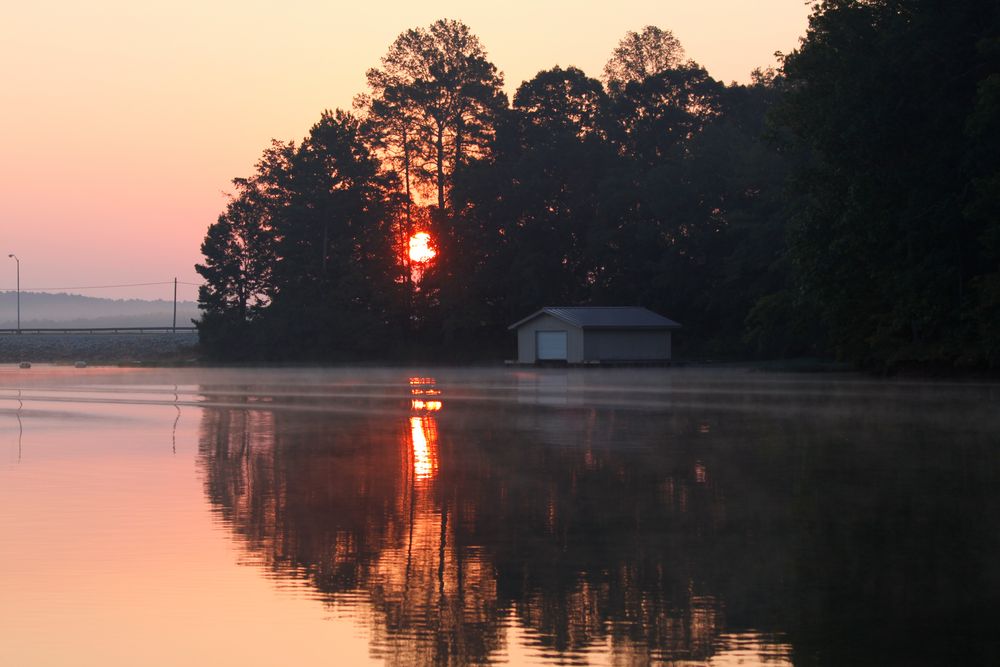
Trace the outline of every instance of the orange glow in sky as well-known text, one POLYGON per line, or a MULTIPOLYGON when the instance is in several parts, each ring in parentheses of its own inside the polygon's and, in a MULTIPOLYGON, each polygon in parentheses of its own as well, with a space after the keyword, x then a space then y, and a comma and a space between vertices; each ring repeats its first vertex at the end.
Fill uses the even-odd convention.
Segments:
POLYGON ((435 257, 437 253, 431 246, 431 239, 429 234, 425 232, 418 232, 409 239, 409 257, 412 262, 419 263, 426 263, 435 257))
MULTIPOLYGON (((503 75, 508 96, 543 68, 575 66, 596 78, 624 33, 651 24, 673 31, 691 57, 721 81, 749 81, 752 68, 776 64, 774 52, 794 50, 807 25, 808 3, 791 0, 639 0, 614 6, 573 1, 485 3, 451 0, 432 2, 339 3, 317 0, 281 3, 228 0, 105 0, 97 4, 59 0, 43 3, 5 3, 0 32, 0 135, 4 148, 0 166, 1 290, 14 289, 15 273, 7 252, 19 255, 21 288, 91 286, 180 280, 179 298, 196 299, 199 277, 194 271, 206 231, 224 207, 233 177, 248 176, 271 139, 300 141, 324 109, 351 109, 354 97, 366 90, 365 76, 401 32, 445 17, 464 21, 479 38, 503 75)), ((68 290, 113 298, 172 298, 172 285, 138 286, 121 289, 68 290)))

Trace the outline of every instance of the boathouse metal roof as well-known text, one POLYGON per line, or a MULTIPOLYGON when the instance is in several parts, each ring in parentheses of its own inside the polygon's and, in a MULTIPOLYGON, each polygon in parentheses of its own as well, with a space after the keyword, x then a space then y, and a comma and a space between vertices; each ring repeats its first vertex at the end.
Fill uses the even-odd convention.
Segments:
POLYGON ((512 330, 543 314, 547 314, 563 321, 572 326, 584 329, 676 329, 682 326, 678 323, 642 307, 624 306, 626 307, 545 307, 507 327, 512 330))

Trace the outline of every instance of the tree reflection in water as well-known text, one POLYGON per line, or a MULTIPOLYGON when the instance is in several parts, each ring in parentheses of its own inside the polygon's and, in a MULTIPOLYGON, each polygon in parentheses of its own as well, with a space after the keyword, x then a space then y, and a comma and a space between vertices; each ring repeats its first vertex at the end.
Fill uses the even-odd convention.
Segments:
MULTIPOLYGON (((900 492, 925 483, 927 459, 911 466, 895 449, 912 446, 898 425, 864 432, 887 444, 875 454, 826 435, 826 429, 806 421, 771 418, 751 410, 718 414, 703 409, 644 412, 570 405, 554 408, 511 401, 450 403, 428 378, 415 378, 404 395, 350 412, 210 408, 203 411, 200 452, 209 497, 226 522, 245 542, 248 557, 281 576, 306 579, 330 602, 365 600, 351 613, 367 615, 374 653, 394 663, 483 663, 504 655, 512 625, 542 653, 565 660, 580 652, 610 647, 619 663, 708 659, 731 650, 773 664, 838 664, 882 661, 908 627, 899 605, 913 596, 879 579, 919 571, 934 554, 910 553, 906 542, 872 542, 873 535, 890 535, 903 505, 920 521, 903 525, 904 539, 920 535, 924 521, 950 517, 981 499, 980 484, 996 476, 966 478, 971 495, 953 494, 941 506, 916 506, 900 492), (878 623, 891 634, 844 642, 878 623), (833 477, 830 493, 816 491, 833 477)), ((936 585, 954 588, 988 572, 979 561, 953 557, 953 566, 939 571, 936 585)), ((952 457, 924 452, 947 478, 952 457)), ((958 617, 925 597, 932 610, 954 624, 958 617)), ((980 539, 978 532, 955 539, 980 539)))

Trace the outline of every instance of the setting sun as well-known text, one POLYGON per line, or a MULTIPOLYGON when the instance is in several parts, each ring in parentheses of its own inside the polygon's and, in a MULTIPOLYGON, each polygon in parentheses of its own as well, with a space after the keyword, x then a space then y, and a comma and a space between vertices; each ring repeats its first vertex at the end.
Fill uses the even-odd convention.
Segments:
POLYGON ((431 246, 431 236, 426 232, 418 232, 409 238, 409 257, 412 262, 417 263, 426 263, 436 256, 437 252, 431 246))

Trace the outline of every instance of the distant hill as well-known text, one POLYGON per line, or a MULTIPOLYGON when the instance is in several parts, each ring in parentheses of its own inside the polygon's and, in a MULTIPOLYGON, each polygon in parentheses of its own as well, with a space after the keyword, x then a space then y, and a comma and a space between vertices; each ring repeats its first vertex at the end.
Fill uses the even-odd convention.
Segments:
MULTIPOLYGON (((60 293, 21 292, 21 327, 62 327, 171 326, 173 317, 173 302, 168 300, 110 299, 60 293)), ((14 328, 16 324, 16 292, 0 292, 0 328, 14 328)), ((200 313, 194 301, 177 301, 177 326, 191 326, 191 320, 200 318, 200 313)))

